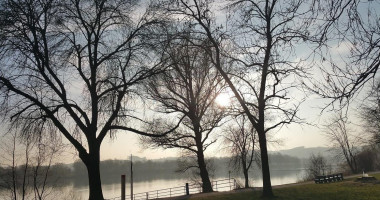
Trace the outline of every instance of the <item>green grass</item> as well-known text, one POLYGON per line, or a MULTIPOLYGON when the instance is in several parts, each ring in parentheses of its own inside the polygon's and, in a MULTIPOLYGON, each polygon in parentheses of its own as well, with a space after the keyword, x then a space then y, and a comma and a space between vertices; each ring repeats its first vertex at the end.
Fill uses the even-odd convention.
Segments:
MULTIPOLYGON (((317 199, 319 200, 334 199, 341 200, 339 199, 350 200, 380 200, 380 183, 364 183, 354 182, 355 178, 351 178, 340 182, 324 184, 314 184, 300 185, 282 188, 275 189, 273 190, 276 197, 273 199, 296 200, 312 200, 317 199)), ((245 200, 260 199, 261 191, 244 191, 235 193, 227 194, 216 194, 211 196, 205 197, 194 197, 189 199, 194 200, 245 200)), ((380 174, 376 174, 375 177, 380 181, 380 174)))

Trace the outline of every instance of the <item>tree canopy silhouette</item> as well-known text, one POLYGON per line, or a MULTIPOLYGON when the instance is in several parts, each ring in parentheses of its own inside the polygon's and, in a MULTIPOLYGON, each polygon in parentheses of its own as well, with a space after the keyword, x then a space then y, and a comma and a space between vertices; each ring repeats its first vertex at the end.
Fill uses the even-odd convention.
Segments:
POLYGON ((0 71, 1 111, 4 116, 8 117, 11 127, 25 134, 62 134, 72 145, 87 168, 89 181, 89 199, 103 199, 99 170, 100 150, 102 142, 106 136, 111 136, 119 130, 123 130, 143 135, 160 136, 140 131, 133 123, 136 118, 134 110, 134 100, 137 95, 136 86, 143 80, 160 72, 160 57, 148 50, 153 47, 148 44, 147 34, 152 38, 154 29, 162 25, 155 19, 148 8, 146 13, 141 13, 138 1, 110 0, 72 0, 68 1, 48 0, 7 0, 1 2, 0 23, 0 57, 1 66, 0 71), (136 12, 140 12, 138 17, 136 12))
MULTIPOLYGON (((216 141, 211 137, 216 128, 220 126, 225 115, 224 109, 219 106, 215 101, 216 97, 225 89, 225 85, 221 76, 213 66, 209 56, 205 53, 203 48, 197 47, 207 45, 207 40, 194 41, 194 38, 188 37, 177 40, 173 40, 170 49, 168 49, 167 56, 170 57, 167 70, 149 81, 147 88, 150 98, 156 102, 158 102, 157 111, 167 114, 177 113, 185 117, 180 127, 175 131, 162 137, 156 138, 144 138, 145 143, 154 147, 171 148, 178 148, 184 150, 192 156, 196 157, 196 163, 193 167, 199 168, 199 173, 202 180, 202 192, 209 192, 213 191, 206 164, 204 153, 207 148, 216 141)), ((157 126, 151 126, 152 130, 157 129, 157 126)), ((188 33, 183 35, 189 36, 188 33)))

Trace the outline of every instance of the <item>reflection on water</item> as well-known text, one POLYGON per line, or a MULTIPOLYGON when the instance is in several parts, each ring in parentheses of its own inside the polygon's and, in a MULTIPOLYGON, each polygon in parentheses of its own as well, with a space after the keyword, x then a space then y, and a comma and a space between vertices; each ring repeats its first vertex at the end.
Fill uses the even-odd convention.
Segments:
MULTIPOLYGON (((165 188, 181 186, 181 185, 185 185, 186 181, 186 179, 172 179, 166 180, 160 179, 162 180, 157 180, 138 182, 134 182, 134 193, 140 193, 145 192, 162 189, 165 188)), ((102 184, 103 194, 105 198, 110 198, 117 197, 121 195, 121 185, 118 181, 118 183, 110 184, 102 184)), ((84 199, 88 198, 88 188, 84 186, 77 188, 73 190, 76 196, 80 197, 84 200, 84 199)), ((126 183, 126 194, 129 195, 130 193, 130 185, 126 183)), ((66 186, 69 187, 71 186, 66 186)))
MULTIPOLYGON (((88 198, 88 187, 86 181, 88 180, 77 181, 79 180, 65 180, 69 182, 65 185, 54 189, 49 188, 50 193, 47 197, 47 199, 80 200, 84 200, 88 198)), ((186 182, 192 183, 187 179, 184 176, 178 175, 177 178, 170 177, 169 179, 158 179, 147 181, 138 181, 134 182, 134 194, 139 193, 181 186, 185 186, 186 182)), ((300 169, 278 170, 271 170, 271 179, 272 185, 279 185, 291 183, 294 183, 302 179, 305 173, 305 169, 299 168, 300 169)), ((120 177, 113 177, 103 181, 103 185, 102 185, 104 197, 109 198, 119 197, 121 193, 120 177)), ((258 187, 262 187, 262 182, 261 173, 259 170, 255 170, 250 173, 251 186, 258 187)), ((217 173, 213 180, 228 179, 228 171, 223 171, 218 173, 217 173)), ((235 174, 230 175, 236 178, 238 184, 243 185, 244 181, 244 177, 240 177, 235 174)), ((0 190, 0 199, 9 199, 6 192, 0 190)), ((126 189, 126 194, 130 195, 130 186, 127 182, 126 189)))
MULTIPOLYGON (((159 179, 148 181, 144 181, 134 182, 134 194, 139 193, 151 191, 180 186, 184 186, 186 182, 189 182, 189 180, 185 178, 181 177, 177 179, 159 179)), ((272 185, 279 185, 291 183, 294 183, 302 179, 305 173, 305 169, 299 168, 301 169, 277 170, 271 170, 271 181, 272 185)), ((121 192, 120 177, 114 180, 112 184, 110 180, 105 181, 108 183, 102 185, 104 197, 107 198, 111 198, 120 196, 121 192)), ((72 184, 64 187, 66 191, 72 190, 75 196, 80 198, 84 200, 88 198, 88 187, 84 185, 72 184)), ((261 172, 256 170, 250 173, 251 178, 251 185, 255 187, 262 187, 262 183, 261 172)), ((218 174, 218 176, 214 178, 214 180, 225 179, 229 177, 227 172, 225 176, 218 174)), ((243 185, 244 181, 244 177, 238 177, 231 175, 236 178, 236 179, 239 184, 243 185)), ((127 182, 126 189, 126 194, 130 195, 130 186, 127 182)))

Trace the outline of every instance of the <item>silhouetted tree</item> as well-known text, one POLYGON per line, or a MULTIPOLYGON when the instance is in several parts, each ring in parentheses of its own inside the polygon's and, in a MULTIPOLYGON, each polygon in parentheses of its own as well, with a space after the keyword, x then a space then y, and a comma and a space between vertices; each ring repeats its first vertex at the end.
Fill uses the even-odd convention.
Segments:
POLYGON ((366 130, 375 136, 366 138, 373 143, 378 141, 378 132, 379 116, 377 116, 378 102, 375 97, 378 93, 378 71, 380 64, 380 36, 379 11, 380 3, 377 1, 346 0, 328 1, 321 1, 316 1, 321 18, 321 51, 317 52, 320 55, 321 63, 319 68, 321 73, 307 85, 310 90, 324 98, 332 100, 326 105, 335 108, 337 104, 339 109, 344 107, 348 108, 355 98, 364 96, 363 91, 368 91, 372 87, 369 93, 368 98, 364 99, 359 111, 364 121, 366 130))
POLYGON ((356 158, 358 166, 358 170, 363 170, 364 172, 368 172, 372 171, 377 170, 376 168, 379 161, 379 155, 378 157, 379 151, 377 148, 373 148, 372 146, 366 146, 368 147, 363 147, 361 151, 357 154, 356 158))
POLYGON ((14 200, 21 199, 27 199, 42 200, 51 198, 51 191, 53 187, 48 187, 48 181, 52 182, 56 181, 56 177, 52 176, 50 171, 53 161, 57 159, 64 148, 64 146, 59 138, 52 139, 34 138, 29 135, 25 138, 20 137, 20 135, 14 132, 6 135, 3 139, 1 145, 2 154, 1 157, 1 165, 6 166, 0 180, 0 181, 5 190, 10 193, 9 197, 14 200))
MULTIPOLYGON (((168 50, 167 55, 170 59, 166 65, 170 66, 165 72, 157 76, 148 83, 147 88, 151 99, 159 103, 156 110, 169 116, 169 114, 178 114, 184 117, 181 126, 175 131, 163 137, 157 138, 148 138, 145 142, 155 147, 170 148, 178 148, 186 151, 197 158, 195 167, 199 168, 199 173, 202 180, 202 192, 209 192, 213 191, 205 161, 204 152, 208 147, 216 141, 211 135, 216 127, 220 126, 222 120, 224 116, 223 109, 218 106, 215 102, 215 98, 221 93, 224 88, 223 81, 216 69, 213 67, 210 56, 201 48, 196 46, 201 46, 208 45, 208 40, 193 41, 189 41, 190 38, 186 38, 172 45, 168 50)), ((157 129, 156 124, 150 128, 157 129)), ((194 166, 187 166, 189 168, 194 166)))
POLYGON ((249 188, 249 171, 254 161, 257 157, 256 153, 257 149, 255 149, 255 145, 257 145, 257 134, 246 117, 244 116, 239 116, 233 121, 235 122, 225 129, 223 137, 224 137, 224 142, 227 146, 228 151, 232 154, 231 160, 232 164, 238 171, 242 170, 244 175, 245 181, 245 188, 249 188))
POLYGON ((368 142, 370 145, 373 144, 380 144, 380 91, 380 85, 376 84, 372 89, 368 97, 361 107, 360 112, 361 117, 364 123, 365 130, 371 134, 373 136, 368 138, 368 142))
POLYGON ((299 65, 289 60, 295 43, 311 39, 309 29, 312 24, 312 9, 308 10, 308 4, 303 1, 293 1, 287 2, 271 0, 257 2, 246 0, 232 1, 230 5, 232 12, 228 19, 232 19, 237 26, 230 27, 235 40, 225 40, 229 36, 223 30, 223 26, 217 26, 214 16, 215 5, 210 5, 212 1, 202 0, 183 1, 179 0, 160 0, 156 5, 166 14, 175 17, 196 28, 196 34, 201 35, 208 38, 210 44, 203 47, 212 59, 212 63, 227 83, 240 105, 242 110, 258 133, 261 154, 263 183, 263 196, 269 197, 273 196, 270 178, 266 134, 271 130, 293 122, 296 118, 296 113, 299 106, 286 104, 289 99, 288 93, 296 84, 284 84, 285 79, 292 76, 301 77, 304 73, 304 69, 299 65), (221 60, 226 54, 235 64, 242 68, 241 73, 229 74, 223 69, 221 60), (268 113, 273 113, 278 119, 272 123, 267 123, 267 117, 268 113), (224 52, 227 46, 238 46, 233 52, 224 52), (244 89, 239 90, 241 84, 245 85, 244 89))
POLYGON ((365 86, 369 86, 374 83, 372 80, 376 77, 380 64, 380 24, 378 23, 380 2, 376 1, 366 1, 348 0, 326 1, 320 0, 317 4, 320 15, 321 44, 322 50, 318 53, 321 57, 320 71, 322 75, 307 84, 309 89, 323 97, 332 100, 328 105, 334 105, 336 101, 341 106, 346 106, 355 96, 356 98, 365 86))
POLYGON ((344 117, 342 113, 333 117, 324 127, 325 131, 324 132, 327 137, 330 141, 332 146, 336 149, 336 153, 337 157, 344 160, 349 167, 352 173, 357 173, 358 171, 357 155, 359 152, 358 145, 359 147, 359 143, 358 137, 352 136, 352 131, 348 126, 347 118, 344 117))
POLYGON ((316 154, 312 154, 309 158, 306 166, 307 172, 307 180, 312 180, 317 176, 322 175, 326 175, 331 172, 331 167, 329 167, 329 166, 325 157, 324 157, 320 154, 314 155, 316 154))
POLYGON ((7 0, 1 1, 0 22, 0 57, 1 61, 0 76, 1 106, 2 116, 8 117, 12 127, 24 134, 35 135, 39 133, 45 137, 49 135, 60 134, 66 138, 78 152, 79 157, 87 167, 89 182, 89 200, 95 200, 103 199, 99 170, 100 148, 105 136, 112 136, 118 129, 144 135, 159 136, 155 134, 145 133, 134 128, 133 115, 133 101, 137 91, 135 86, 143 80, 156 74, 161 71, 158 67, 160 61, 154 53, 147 52, 145 36, 150 34, 154 30, 153 25, 159 25, 148 12, 135 14, 143 9, 139 5, 139 1, 109 0, 71 0, 67 1, 49 0, 7 0))

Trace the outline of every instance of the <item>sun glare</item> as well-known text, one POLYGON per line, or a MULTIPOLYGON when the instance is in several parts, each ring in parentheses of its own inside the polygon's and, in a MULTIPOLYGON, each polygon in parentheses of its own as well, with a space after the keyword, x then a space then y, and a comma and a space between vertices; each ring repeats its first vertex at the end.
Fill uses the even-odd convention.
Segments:
POLYGON ((215 102, 220 106, 225 107, 229 106, 231 102, 230 103, 230 99, 231 97, 226 93, 222 93, 220 94, 216 97, 215 102))

